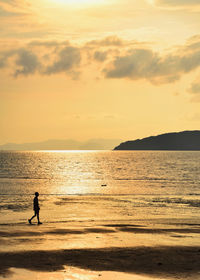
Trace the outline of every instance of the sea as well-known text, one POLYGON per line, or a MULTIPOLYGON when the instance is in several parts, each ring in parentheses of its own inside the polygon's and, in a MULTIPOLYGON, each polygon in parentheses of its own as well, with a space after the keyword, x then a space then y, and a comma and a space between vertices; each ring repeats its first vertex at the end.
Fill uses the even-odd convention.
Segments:
POLYGON ((136 220, 151 221, 155 219, 165 220, 183 220, 194 221, 199 219, 200 215, 200 151, 195 151, 0 151, 0 225, 27 223, 27 218, 32 213, 34 193, 39 191, 40 214, 43 222, 50 223, 73 221, 81 222, 86 221, 124 221, 136 220))

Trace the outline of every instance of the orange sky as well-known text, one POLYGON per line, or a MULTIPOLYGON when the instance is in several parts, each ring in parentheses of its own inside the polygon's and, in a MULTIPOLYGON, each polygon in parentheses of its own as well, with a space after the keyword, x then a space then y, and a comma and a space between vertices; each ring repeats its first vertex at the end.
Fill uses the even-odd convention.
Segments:
POLYGON ((0 129, 1 133, 0 144, 11 142, 19 143, 41 141, 49 139, 65 139, 86 140, 92 138, 116 138, 128 140, 167 132, 200 129, 200 20, 200 0, 194 0, 95 0, 36 0, 32 1, 24 0, 0 0, 0 19, 1 23, 0 36, 0 129))

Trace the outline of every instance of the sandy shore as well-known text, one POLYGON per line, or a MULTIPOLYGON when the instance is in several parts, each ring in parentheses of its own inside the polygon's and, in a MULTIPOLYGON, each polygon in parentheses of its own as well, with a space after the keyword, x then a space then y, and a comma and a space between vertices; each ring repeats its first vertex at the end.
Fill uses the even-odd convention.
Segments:
POLYGON ((0 255, 1 262, 0 266, 2 275, 5 275, 9 273, 9 269, 13 267, 27 269, 33 271, 59 271, 64 270, 66 266, 77 267, 93 271, 116 271, 121 272, 136 273, 140 275, 146 275, 166 277, 177 277, 181 278, 190 277, 194 279, 196 274, 199 272, 200 262, 200 247, 180 247, 160 247, 152 248, 144 247, 114 248, 112 247, 104 249, 99 248, 93 249, 81 249, 49 251, 34 251, 2 253, 0 255))
POLYGON ((35 225, 31 226, 25 223, 13 224, 1 224, 0 237, 1 250, 0 253, 0 279, 8 278, 9 279, 23 280, 30 271, 29 279, 102 279, 144 280, 143 279, 200 279, 200 247, 199 242, 200 224, 196 223, 180 222, 175 221, 171 224, 164 222, 154 223, 146 225, 142 222, 128 221, 128 223, 117 221, 110 223, 105 223, 102 221, 85 221, 81 223, 77 222, 47 223, 40 226, 35 225))

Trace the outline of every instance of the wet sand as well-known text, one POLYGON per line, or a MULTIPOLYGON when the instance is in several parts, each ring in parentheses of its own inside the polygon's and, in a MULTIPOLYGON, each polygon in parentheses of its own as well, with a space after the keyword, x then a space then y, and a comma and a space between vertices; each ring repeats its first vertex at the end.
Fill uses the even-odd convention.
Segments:
POLYGON ((83 249, 47 251, 29 251, 2 253, 0 255, 1 262, 0 267, 2 275, 6 275, 11 267, 26 269, 36 271, 56 271, 63 270, 67 266, 78 267, 84 269, 95 271, 114 271, 149 275, 153 276, 172 277, 191 277, 199 272, 200 262, 200 247, 177 247, 134 247, 118 248, 112 247, 104 249, 99 248, 93 249, 83 249))
POLYGON ((25 223, 11 224, 1 223, 0 238, 1 249, 0 254, 0 279, 24 279, 29 270, 29 279, 100 279, 104 280, 111 279, 135 279, 139 280, 154 279, 200 279, 200 246, 199 242, 200 224, 196 222, 181 221, 181 222, 175 221, 171 224, 165 220, 156 223, 152 221, 147 225, 140 221, 114 221, 110 222, 98 221, 88 221, 78 222, 46 223, 39 226, 35 224, 31 226, 25 223))

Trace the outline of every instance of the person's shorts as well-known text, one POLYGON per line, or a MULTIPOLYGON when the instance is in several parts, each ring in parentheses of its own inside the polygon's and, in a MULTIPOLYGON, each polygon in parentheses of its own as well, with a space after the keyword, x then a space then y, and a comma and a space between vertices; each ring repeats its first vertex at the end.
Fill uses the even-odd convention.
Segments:
POLYGON ((39 209, 34 209, 35 215, 38 214, 39 214, 39 209))

